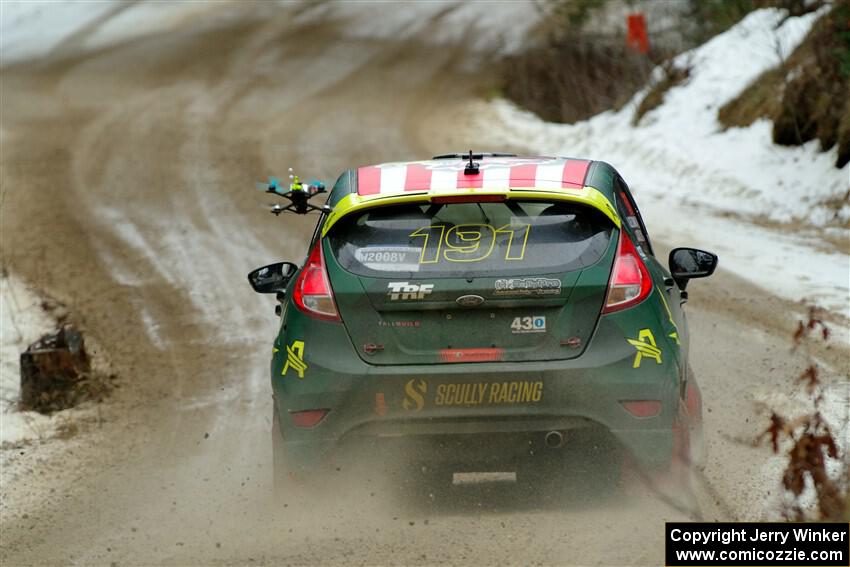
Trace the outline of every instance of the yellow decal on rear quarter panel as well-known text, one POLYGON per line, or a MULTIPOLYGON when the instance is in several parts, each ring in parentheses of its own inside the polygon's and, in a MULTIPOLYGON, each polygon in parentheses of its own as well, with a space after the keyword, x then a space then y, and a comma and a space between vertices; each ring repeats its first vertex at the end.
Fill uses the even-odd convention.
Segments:
POLYGON ((290 368, 296 371, 300 379, 303 379, 305 372, 308 367, 304 360, 304 341, 294 341, 291 346, 286 346, 287 354, 287 360, 282 370, 281 375, 285 376, 290 368))
POLYGON ((673 331, 668 334, 668 337, 674 341, 676 345, 681 345, 680 340, 678 334, 678 328, 673 318, 672 313, 665 297, 665 292, 662 292, 661 288, 656 286, 656 288, 667 313, 669 321, 673 328, 673 331))
POLYGON ((634 359, 633 368, 639 368, 643 357, 654 358, 657 364, 662 364, 661 350, 657 346, 651 330, 647 328, 639 331, 638 339, 627 339, 627 342, 636 348, 637 352, 634 359))

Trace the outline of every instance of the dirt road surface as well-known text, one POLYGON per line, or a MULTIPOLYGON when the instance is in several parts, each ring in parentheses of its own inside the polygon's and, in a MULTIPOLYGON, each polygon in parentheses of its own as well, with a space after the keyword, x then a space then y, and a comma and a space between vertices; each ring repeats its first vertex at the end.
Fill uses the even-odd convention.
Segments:
MULTIPOLYGON (((314 219, 272 217, 260 207, 267 201, 252 185, 293 165, 302 175, 332 181, 341 170, 358 164, 417 158, 447 151, 491 149, 484 133, 465 130, 464 104, 483 96, 493 83, 487 56, 467 53, 463 45, 429 43, 444 12, 411 37, 384 39, 351 37, 343 19, 299 20, 298 10, 280 11, 265 4, 217 9, 183 22, 178 33, 142 37, 105 49, 74 56, 74 42, 85 42, 84 31, 44 61, 18 64, 2 71, 2 266, 67 304, 118 372, 121 387, 103 410, 103 425, 87 427, 71 450, 49 459, 27 449, 15 456, 2 486, 2 564, 158 564, 183 565, 311 563, 608 564, 663 564, 663 521, 697 516, 760 518, 777 485, 763 481, 766 451, 745 445, 767 423, 753 402, 789 391, 800 360, 788 358, 789 314, 798 309, 725 273, 692 285, 690 311, 694 367, 704 390, 709 457, 702 484, 721 501, 701 497, 699 510, 688 514, 642 492, 612 495, 570 493, 566 497, 528 496, 508 481, 451 488, 451 498, 408 503, 384 487, 341 476, 320 502, 305 503, 296 495, 280 503, 270 500, 270 391, 266 369, 276 326, 272 300, 251 293, 244 276, 252 268, 277 260, 300 260, 314 219)), ((835 370, 827 377, 847 374, 847 350, 833 349, 819 353, 835 370)))

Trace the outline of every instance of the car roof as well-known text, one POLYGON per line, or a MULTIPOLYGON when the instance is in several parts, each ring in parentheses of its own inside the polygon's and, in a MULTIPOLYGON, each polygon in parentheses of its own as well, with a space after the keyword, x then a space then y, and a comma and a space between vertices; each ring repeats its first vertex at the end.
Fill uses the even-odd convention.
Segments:
POLYGON ((521 189, 545 188, 550 190, 594 187, 613 202, 615 198, 614 179, 617 175, 613 167, 603 161, 564 157, 534 156, 517 156, 493 154, 478 154, 473 156, 479 167, 479 175, 466 175, 462 174, 469 159, 457 153, 423 161, 395 162, 364 166, 345 171, 336 182, 327 203, 333 207, 340 199, 352 193, 362 196, 391 195, 418 192, 442 192, 460 189, 502 187, 521 189))
POLYGON ((357 169, 355 192, 361 196, 378 194, 389 195, 411 192, 445 192, 457 189, 485 189, 500 190, 523 189, 540 189, 555 190, 565 188, 575 189, 584 187, 584 183, 591 161, 587 160, 556 157, 529 157, 501 156, 491 157, 486 155, 474 160, 478 165, 478 173, 465 174, 465 168, 469 162, 468 158, 452 157, 422 161, 386 163, 361 167, 357 169))

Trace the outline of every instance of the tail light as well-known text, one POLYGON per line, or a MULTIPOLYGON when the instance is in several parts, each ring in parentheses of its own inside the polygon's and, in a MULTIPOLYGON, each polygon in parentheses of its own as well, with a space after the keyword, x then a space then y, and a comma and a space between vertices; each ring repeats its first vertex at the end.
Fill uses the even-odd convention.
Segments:
POLYGON ((652 288, 651 278, 649 272, 628 235, 621 228, 617 253, 614 262, 605 305, 602 312, 609 313, 621 310, 632 306, 640 302, 648 296, 652 288))
POLYGON ((334 300, 332 291, 326 271, 322 249, 321 240, 318 240, 311 252, 306 263, 296 281, 293 296, 294 303, 300 310, 317 319, 339 322, 340 320, 334 300))

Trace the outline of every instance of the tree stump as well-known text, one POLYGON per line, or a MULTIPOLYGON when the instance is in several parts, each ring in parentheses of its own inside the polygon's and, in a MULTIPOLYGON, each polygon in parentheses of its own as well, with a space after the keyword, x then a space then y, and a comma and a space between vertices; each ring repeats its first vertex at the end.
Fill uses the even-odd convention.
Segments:
POLYGON ((65 325, 56 333, 45 335, 27 348, 20 358, 21 376, 21 394, 19 408, 25 411, 35 411, 47 414, 71 407, 81 399, 85 383, 91 369, 82 334, 71 325, 65 325))

